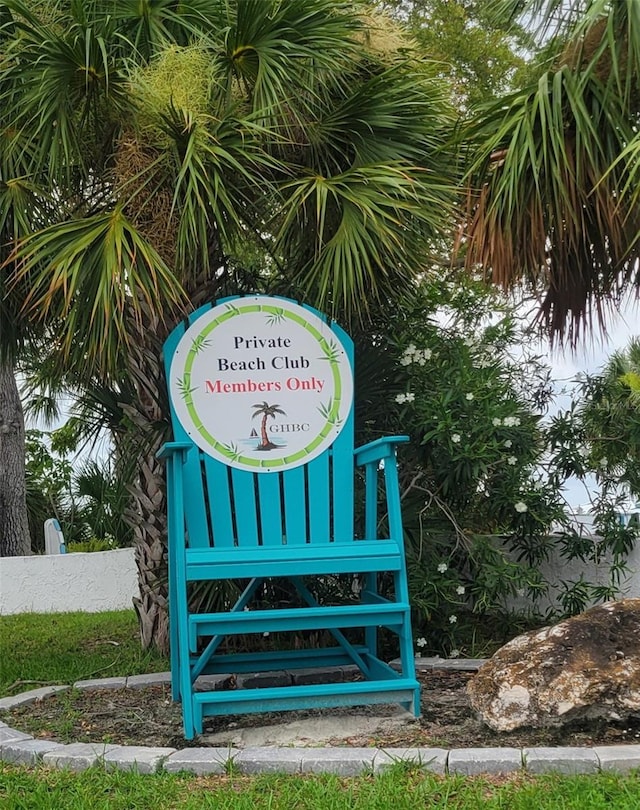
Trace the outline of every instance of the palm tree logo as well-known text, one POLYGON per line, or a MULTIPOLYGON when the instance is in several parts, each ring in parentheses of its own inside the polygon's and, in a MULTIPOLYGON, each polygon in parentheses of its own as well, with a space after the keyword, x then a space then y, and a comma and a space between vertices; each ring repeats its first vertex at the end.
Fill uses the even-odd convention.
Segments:
POLYGON ((265 400, 260 404, 254 404, 252 407, 256 409, 251 418, 262 415, 261 429, 261 442, 256 448, 256 450, 265 451, 278 447, 270 441, 267 432, 267 421, 269 417, 275 418, 276 414, 286 415, 284 411, 277 405, 269 405, 265 400))

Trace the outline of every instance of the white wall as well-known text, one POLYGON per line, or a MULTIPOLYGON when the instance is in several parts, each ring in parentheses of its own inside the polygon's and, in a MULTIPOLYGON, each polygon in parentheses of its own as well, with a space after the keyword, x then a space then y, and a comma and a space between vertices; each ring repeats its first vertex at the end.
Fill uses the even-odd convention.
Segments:
POLYGON ((0 558, 0 616, 28 612, 42 613, 83 611, 88 613, 128 608, 132 607, 132 597, 138 594, 137 575, 133 548, 127 548, 103 552, 0 558))
MULTIPOLYGON (((138 595, 137 574, 133 548, 102 552, 7 558, 0 558, 0 615, 28 612, 71 612, 76 611, 93 612, 131 608, 133 596, 138 595)), ((538 609, 543 611, 551 606, 557 607, 553 585, 560 580, 577 580, 582 570, 588 582, 607 582, 608 570, 607 565, 586 567, 575 560, 569 564, 556 558, 541 566, 543 574, 552 585, 550 599, 541 599, 538 609)), ((640 542, 628 557, 629 570, 621 588, 623 596, 640 597, 640 542)), ((517 598, 509 600, 509 607, 523 611, 531 605, 524 599, 517 598)))
MULTIPOLYGON (((568 561, 557 554, 552 554, 550 559, 539 566, 542 576, 549 584, 549 593, 538 600, 536 607, 538 612, 545 613, 548 609, 559 610, 561 606, 558 596, 564 590, 560 582, 573 583, 579 580, 581 575, 588 584, 609 584, 610 569, 606 559, 599 563, 585 563, 579 560, 568 561)), ((620 593, 616 598, 630 597, 635 598, 640 597, 640 543, 638 541, 625 560, 627 569, 622 575, 618 586, 620 593)), ((512 610, 525 611, 532 606, 526 598, 516 597, 507 600, 507 606, 512 610)))

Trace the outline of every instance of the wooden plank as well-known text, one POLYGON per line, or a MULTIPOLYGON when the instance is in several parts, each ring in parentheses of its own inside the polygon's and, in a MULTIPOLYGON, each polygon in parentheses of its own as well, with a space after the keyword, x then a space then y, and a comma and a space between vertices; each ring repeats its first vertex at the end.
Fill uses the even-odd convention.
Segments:
POLYGON ((332 502, 333 516, 332 537, 335 542, 352 542, 354 531, 354 475, 353 452, 353 418, 351 414, 347 424, 332 446, 332 481, 333 495, 332 502))
POLYGON ((233 468, 231 473, 232 479, 234 510, 236 523, 238 547, 246 548, 257 547, 259 543, 257 509, 255 493, 254 474, 250 472, 233 468))
POLYGON ((264 473, 257 475, 259 495, 260 519, 263 546, 281 546, 283 542, 282 511, 281 503, 280 480, 279 473, 264 473))
POLYGON ((411 702, 419 687, 415 679, 399 678, 387 681, 368 681, 325 684, 316 684, 308 686, 274 687, 248 690, 201 692, 194 694, 194 704, 200 707, 204 716, 224 714, 272 711, 280 711, 304 708, 411 702))
MULTIPOLYGON (((331 448, 332 458, 332 538, 334 542, 349 542, 353 541, 354 523, 354 410, 353 402, 347 419, 331 448)), ((353 373, 354 363, 354 351, 353 342, 348 334, 337 324, 333 322, 330 327, 344 347, 353 373)))
POLYGON ((304 545, 307 541, 307 519, 306 510, 307 494, 305 490, 305 472, 303 467, 297 467, 282 474, 284 497, 285 527, 286 545, 304 545))
POLYGON ((308 502, 309 524, 309 536, 311 544, 328 544, 330 540, 330 511, 331 505, 329 479, 329 456, 327 451, 312 461, 307 465, 308 477, 308 502))
POLYGON ((212 530, 212 546, 218 548, 232 548, 235 544, 235 536, 232 513, 231 494, 229 484, 228 467, 207 455, 203 454, 212 530))
MULTIPOLYGON (((303 556, 279 560, 262 560, 257 556, 250 560, 236 562, 231 558, 238 555, 238 548, 227 554, 225 559, 208 559, 195 565, 189 564, 187 568, 187 578, 190 582, 205 579, 217 580, 236 578, 251 578, 258 571, 262 577, 284 577, 339 574, 367 573, 371 571, 382 572, 394 572, 400 570, 402 563, 401 554, 365 557, 359 553, 354 553, 348 558, 336 558, 331 556, 306 560, 303 556)), ((349 544, 355 546, 360 544, 349 544)))

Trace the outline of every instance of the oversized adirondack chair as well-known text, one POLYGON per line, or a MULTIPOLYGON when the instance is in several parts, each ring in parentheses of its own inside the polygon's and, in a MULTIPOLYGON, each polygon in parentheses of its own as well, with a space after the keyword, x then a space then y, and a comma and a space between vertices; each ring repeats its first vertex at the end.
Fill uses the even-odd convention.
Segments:
POLYGON ((383 438, 354 450, 352 387, 353 345, 347 333, 314 310, 280 298, 254 296, 221 300, 214 306, 204 306, 171 333, 164 346, 164 361, 170 394, 173 437, 158 454, 167 464, 170 640, 173 700, 181 700, 186 739, 202 732, 203 718, 213 715, 397 702, 419 717, 419 688, 415 674, 395 447, 408 437, 383 438), (273 672, 354 664, 359 668, 359 681, 270 687, 198 691, 193 687, 199 675, 273 672), (240 598, 224 612, 195 613, 190 607, 190 588, 195 582, 240 582, 240 598), (336 574, 357 575, 362 588, 343 604, 321 604, 308 580, 336 574), (266 634, 281 639, 284 632, 299 637, 289 648, 237 653, 225 640, 237 635, 266 634), (271 578, 284 578, 299 598, 298 607, 251 608, 271 578), (401 663, 399 671, 378 657, 377 629, 383 627, 397 636, 401 663), (354 535, 354 488, 356 466, 364 469, 365 530, 361 538, 354 535), (305 631, 329 632, 334 646, 315 648, 298 643, 305 631), (393 596, 379 594, 379 576, 393 579, 393 596), (379 524, 389 528, 379 537, 379 524))

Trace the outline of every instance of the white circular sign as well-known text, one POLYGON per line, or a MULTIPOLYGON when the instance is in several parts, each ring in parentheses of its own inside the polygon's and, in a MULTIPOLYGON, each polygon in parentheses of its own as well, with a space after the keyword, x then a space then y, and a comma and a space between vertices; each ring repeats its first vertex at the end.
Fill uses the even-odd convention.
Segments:
POLYGON ((263 296, 229 300, 201 315, 186 331, 177 346, 170 367, 169 392, 178 418, 191 439, 208 454, 231 466, 256 472, 284 471, 306 463, 320 454, 337 438, 350 412, 353 395, 353 382, 351 366, 343 345, 327 324, 312 312, 290 301, 263 296))

